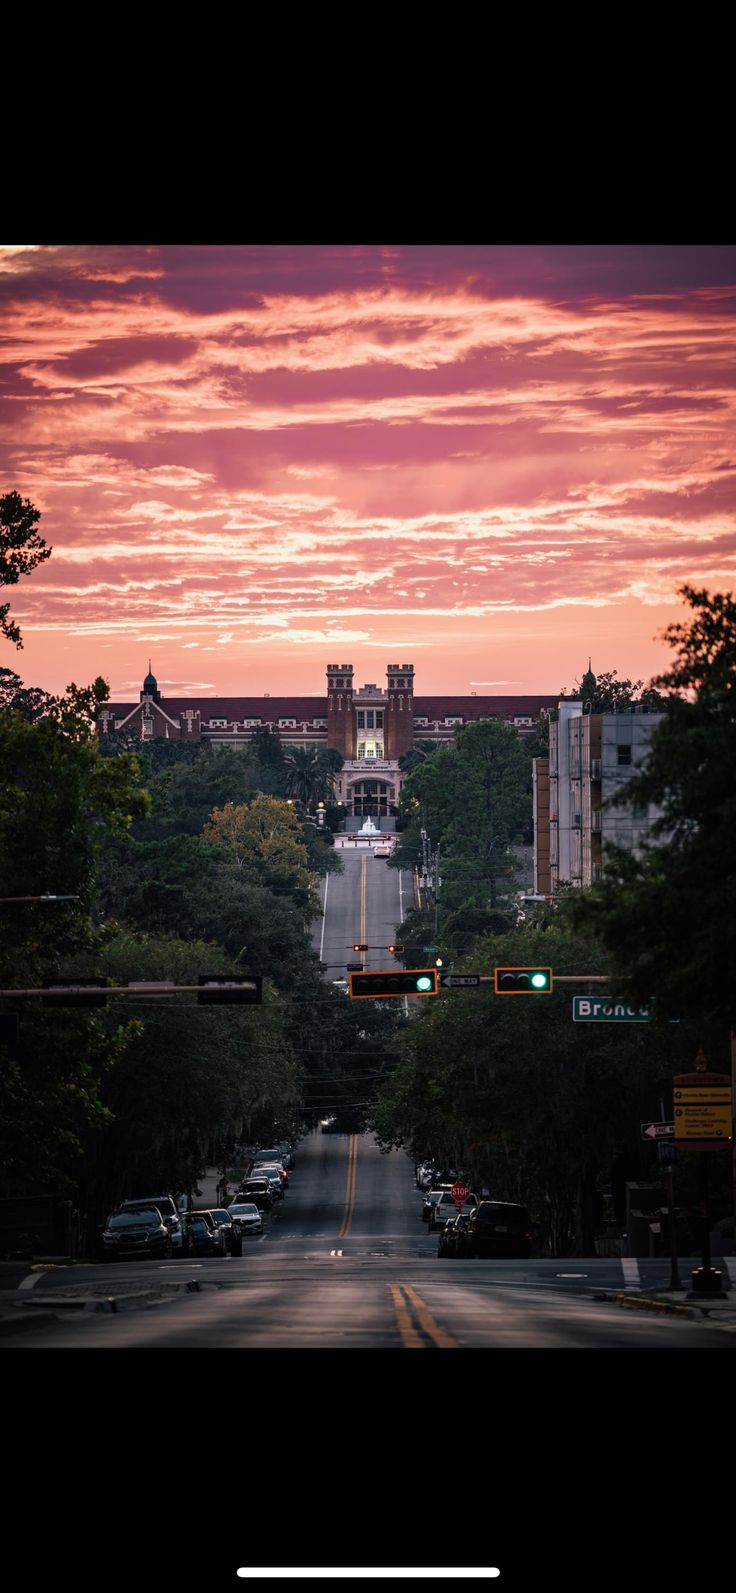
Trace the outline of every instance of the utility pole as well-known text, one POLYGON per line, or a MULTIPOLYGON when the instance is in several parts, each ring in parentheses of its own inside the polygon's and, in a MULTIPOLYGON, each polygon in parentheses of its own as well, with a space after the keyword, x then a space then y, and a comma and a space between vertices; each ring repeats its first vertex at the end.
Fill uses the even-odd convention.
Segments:
POLYGON ((442 882, 439 873, 440 847, 441 843, 438 843, 437 849, 434 855, 433 861, 434 865, 434 896, 435 900, 434 933, 435 943, 437 942, 439 930, 439 890, 442 882))

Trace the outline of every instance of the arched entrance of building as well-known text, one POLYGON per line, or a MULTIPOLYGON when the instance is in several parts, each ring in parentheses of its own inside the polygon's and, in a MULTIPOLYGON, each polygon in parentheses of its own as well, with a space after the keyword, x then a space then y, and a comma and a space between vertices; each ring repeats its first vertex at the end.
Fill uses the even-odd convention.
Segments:
POLYGON ((357 817, 387 817, 391 808, 395 802, 394 786, 378 780, 363 779, 352 784, 348 789, 348 812, 357 817))

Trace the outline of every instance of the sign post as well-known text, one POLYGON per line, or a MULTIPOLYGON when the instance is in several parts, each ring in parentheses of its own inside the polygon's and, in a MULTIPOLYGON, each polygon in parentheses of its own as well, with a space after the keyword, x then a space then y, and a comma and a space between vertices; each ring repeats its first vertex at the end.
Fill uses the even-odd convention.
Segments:
POLYGON ((724 1297, 721 1271, 711 1266, 708 1173, 708 1152, 730 1147, 732 1142, 731 1086, 728 1076, 708 1070, 706 1056, 701 1048, 695 1058, 695 1073, 675 1075, 673 1082, 673 1090, 676 1142, 679 1148, 700 1151, 699 1207, 702 1224, 702 1265, 692 1272, 691 1298, 724 1297))

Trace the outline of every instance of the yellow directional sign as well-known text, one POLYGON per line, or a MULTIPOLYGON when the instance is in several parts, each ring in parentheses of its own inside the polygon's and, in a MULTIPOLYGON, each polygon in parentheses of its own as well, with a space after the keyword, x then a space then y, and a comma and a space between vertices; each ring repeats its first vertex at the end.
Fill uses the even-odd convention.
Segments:
POLYGON ((718 1086, 693 1085, 686 1087, 675 1086, 673 1092, 675 1132, 675 1140, 709 1140, 716 1143, 730 1140, 732 1136, 732 1115, 731 1092, 729 1085, 719 1080, 718 1086))

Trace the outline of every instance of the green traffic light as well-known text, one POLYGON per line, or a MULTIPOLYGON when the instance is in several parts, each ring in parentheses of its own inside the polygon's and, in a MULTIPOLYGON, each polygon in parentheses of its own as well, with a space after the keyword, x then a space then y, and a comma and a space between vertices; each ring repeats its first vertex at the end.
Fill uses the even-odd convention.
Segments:
POLYGON ((432 989, 432 978, 427 976, 422 976, 416 980, 416 990, 427 991, 432 989))
POLYGON ((541 972, 534 972, 531 977, 531 983, 534 988, 539 989, 547 989, 548 981, 547 975, 541 972))

